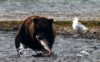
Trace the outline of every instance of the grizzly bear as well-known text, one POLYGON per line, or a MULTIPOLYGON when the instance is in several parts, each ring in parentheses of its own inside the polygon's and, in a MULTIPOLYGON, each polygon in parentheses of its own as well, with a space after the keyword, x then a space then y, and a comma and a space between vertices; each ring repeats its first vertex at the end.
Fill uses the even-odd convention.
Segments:
POLYGON ((21 26, 17 35, 15 39, 15 46, 17 50, 18 55, 20 56, 22 53, 20 53, 20 49, 21 43, 24 47, 25 48, 30 48, 34 51, 37 52, 38 51, 42 51, 42 53, 38 55, 45 55, 46 53, 46 57, 47 56, 51 55, 52 51, 51 52, 55 39, 55 29, 53 25, 54 20, 52 19, 48 19, 47 17, 37 16, 32 16, 30 17, 29 17, 25 20, 24 21, 21 26))

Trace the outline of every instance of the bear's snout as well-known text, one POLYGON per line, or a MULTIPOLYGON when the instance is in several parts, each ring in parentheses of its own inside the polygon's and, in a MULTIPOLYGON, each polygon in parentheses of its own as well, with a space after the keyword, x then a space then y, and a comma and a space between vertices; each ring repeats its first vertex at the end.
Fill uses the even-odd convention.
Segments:
POLYGON ((45 39, 44 34, 45 33, 41 32, 36 34, 36 38, 37 40, 41 40, 45 39))
POLYGON ((43 40, 44 38, 44 37, 40 35, 36 35, 36 39, 39 40, 43 40))

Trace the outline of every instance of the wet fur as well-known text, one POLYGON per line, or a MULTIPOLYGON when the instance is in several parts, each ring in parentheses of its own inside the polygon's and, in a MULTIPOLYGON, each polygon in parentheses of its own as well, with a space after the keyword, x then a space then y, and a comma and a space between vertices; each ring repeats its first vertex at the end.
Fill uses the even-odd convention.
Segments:
MULTIPOLYGON (((38 40, 37 41, 36 37, 35 33, 36 35, 34 28, 34 20, 35 18, 42 19, 42 18, 47 19, 46 17, 34 16, 30 16, 32 17, 29 17, 25 20, 21 26, 17 35, 15 39, 15 46, 18 51, 19 46, 20 48, 20 43, 22 43, 25 47, 30 48, 34 50, 43 51, 45 50, 38 40)), ((48 45, 50 49, 51 50, 54 43, 55 37, 55 32, 53 24, 52 25, 52 26, 48 28, 50 28, 49 33, 47 33, 49 32, 45 33, 47 41, 48 41, 48 45)), ((40 28, 41 28, 41 27, 40 26, 40 28)))

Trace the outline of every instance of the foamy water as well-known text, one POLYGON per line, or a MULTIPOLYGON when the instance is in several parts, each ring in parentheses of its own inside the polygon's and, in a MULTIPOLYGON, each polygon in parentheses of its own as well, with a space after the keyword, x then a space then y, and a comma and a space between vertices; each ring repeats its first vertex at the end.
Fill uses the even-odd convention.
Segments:
POLYGON ((100 1, 98 0, 0 0, 0 20, 22 20, 29 16, 34 15, 40 15, 49 17, 53 17, 57 20, 64 20, 68 19, 66 20, 71 19, 71 20, 76 16, 81 18, 79 19, 99 19, 100 14, 99 10, 100 12, 100 1))

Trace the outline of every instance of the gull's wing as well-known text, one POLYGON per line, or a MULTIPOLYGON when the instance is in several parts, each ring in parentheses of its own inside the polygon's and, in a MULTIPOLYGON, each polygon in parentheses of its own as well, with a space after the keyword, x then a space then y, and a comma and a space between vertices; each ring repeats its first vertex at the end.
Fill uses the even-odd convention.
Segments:
POLYGON ((76 29, 79 30, 85 30, 82 28, 86 27, 84 25, 78 22, 76 26, 76 29))

